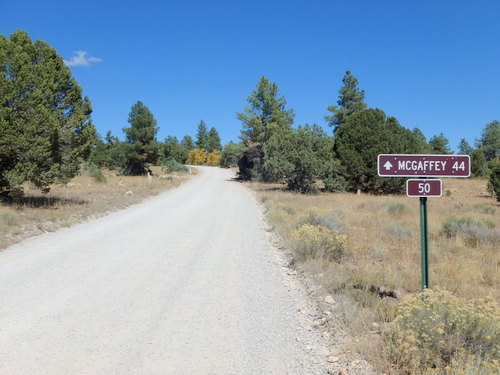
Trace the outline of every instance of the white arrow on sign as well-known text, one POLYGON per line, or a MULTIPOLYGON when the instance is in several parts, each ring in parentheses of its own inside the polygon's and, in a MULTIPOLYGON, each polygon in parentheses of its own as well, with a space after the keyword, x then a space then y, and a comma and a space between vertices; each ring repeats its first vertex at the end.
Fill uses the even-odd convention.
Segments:
POLYGON ((388 160, 384 165, 384 167, 386 170, 390 170, 393 166, 388 160))

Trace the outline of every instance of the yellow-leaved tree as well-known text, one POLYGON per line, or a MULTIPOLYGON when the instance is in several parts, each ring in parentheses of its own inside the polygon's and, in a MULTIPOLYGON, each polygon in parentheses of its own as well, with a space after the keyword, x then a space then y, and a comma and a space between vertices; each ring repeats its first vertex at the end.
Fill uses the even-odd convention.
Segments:
POLYGON ((206 164, 210 165, 211 166, 218 166, 220 165, 221 157, 221 152, 217 150, 215 150, 213 151, 207 155, 206 160, 206 164))
POLYGON ((207 155, 205 149, 201 148, 202 149, 197 149, 190 151, 188 155, 187 164, 198 165, 204 165, 207 160, 207 155))

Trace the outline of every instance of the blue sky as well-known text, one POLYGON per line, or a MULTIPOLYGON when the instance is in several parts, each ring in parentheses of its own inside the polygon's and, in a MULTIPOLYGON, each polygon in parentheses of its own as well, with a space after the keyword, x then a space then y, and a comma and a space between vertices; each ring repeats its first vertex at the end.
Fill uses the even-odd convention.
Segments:
POLYGON ((331 133, 323 117, 328 114, 326 107, 337 102, 342 76, 349 69, 359 81, 359 87, 365 90, 368 106, 384 110, 387 115, 394 116, 407 128, 419 127, 428 138, 442 132, 448 137, 454 150, 461 137, 473 143, 487 123, 500 117, 500 0, 387 1, 383 0, 307 1, 253 1, 225 0, 199 1, 87 1, 83 2, 24 0, 3 5, 0 15, 0 34, 10 35, 16 29, 26 30, 32 38, 46 40, 65 60, 89 64, 71 66, 72 72, 94 105, 93 120, 99 132, 104 135, 108 129, 121 138, 132 105, 139 99, 151 109, 160 127, 157 139, 162 140, 168 135, 194 135, 200 119, 217 128, 224 143, 237 138, 242 125, 235 117, 247 104, 246 99, 262 75, 277 83, 290 108, 296 110, 295 124, 316 123, 323 126, 331 133))

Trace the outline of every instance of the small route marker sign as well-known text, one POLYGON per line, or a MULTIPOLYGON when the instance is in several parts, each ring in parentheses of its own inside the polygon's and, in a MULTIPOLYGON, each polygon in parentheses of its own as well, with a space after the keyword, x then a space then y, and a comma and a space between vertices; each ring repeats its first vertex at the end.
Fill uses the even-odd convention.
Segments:
POLYGON ((442 181, 438 179, 408 179, 406 182, 406 192, 408 197, 442 197, 442 181))
POLYGON ((378 157, 378 175, 382 177, 470 177, 470 157, 467 155, 427 155, 405 154, 380 154, 378 157))

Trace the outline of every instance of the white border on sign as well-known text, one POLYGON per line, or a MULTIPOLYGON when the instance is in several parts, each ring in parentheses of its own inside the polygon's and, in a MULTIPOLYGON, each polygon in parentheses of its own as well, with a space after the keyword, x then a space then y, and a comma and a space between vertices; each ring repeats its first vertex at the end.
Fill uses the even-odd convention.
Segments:
POLYGON ((414 178, 419 177, 423 178, 428 177, 443 177, 448 178, 446 177, 457 178, 466 178, 470 177, 471 173, 471 163, 469 155, 453 155, 431 154, 379 154, 377 157, 377 175, 380 177, 391 177, 395 178, 412 177, 414 178), (445 157, 448 158, 453 157, 464 157, 468 159, 468 166, 469 166, 467 175, 446 175, 424 174, 416 174, 400 175, 402 174, 395 175, 383 174, 381 175, 379 171, 380 159, 381 156, 396 157, 404 157, 408 156, 417 157, 437 157, 441 158, 445 157))
POLYGON ((406 195, 409 197, 426 197, 430 198, 435 197, 442 197, 443 184, 441 179, 407 179, 406 182, 406 195), (419 181, 426 182, 435 181, 439 181, 440 190, 440 194, 438 195, 409 195, 408 191, 408 187, 409 181, 419 181))

